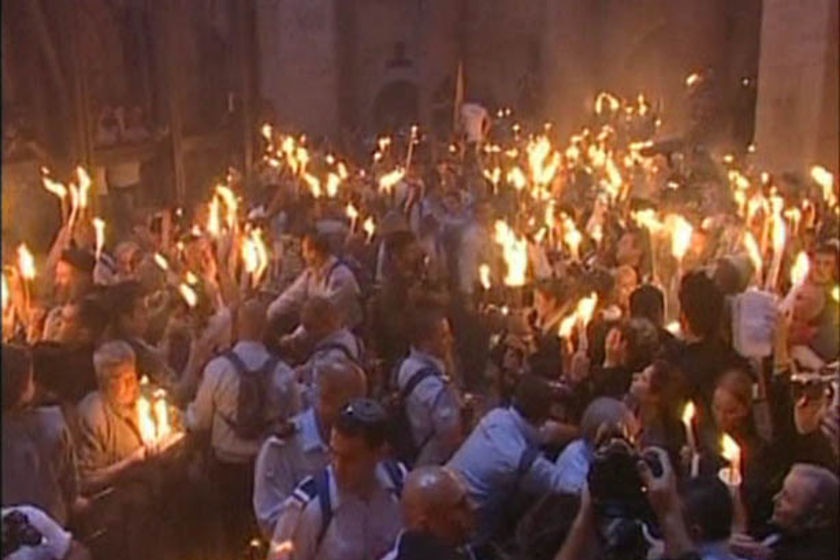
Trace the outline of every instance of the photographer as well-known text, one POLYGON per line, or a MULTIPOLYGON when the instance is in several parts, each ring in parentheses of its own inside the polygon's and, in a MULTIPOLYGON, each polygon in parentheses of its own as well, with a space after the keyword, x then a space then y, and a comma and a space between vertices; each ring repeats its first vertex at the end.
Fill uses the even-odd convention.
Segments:
MULTIPOLYGON (((664 558, 671 560, 698 560, 699 558, 689 535, 683 516, 682 509, 676 485, 676 477, 666 452, 657 448, 650 448, 646 454, 651 454, 662 472, 655 474, 646 460, 639 460, 636 465, 639 478, 646 489, 647 500, 655 515, 663 535, 664 547, 664 558)), ((599 542, 598 533, 598 519, 596 504, 588 487, 583 492, 581 507, 567 539, 555 560, 578 560, 602 558, 603 543, 599 542)), ((637 558, 646 558, 645 554, 637 558)))
POLYGON ((2 560, 90 560, 91 556, 87 549, 72 538, 70 533, 62 529, 60 525, 39 509, 28 505, 22 505, 2 509, 2 560))

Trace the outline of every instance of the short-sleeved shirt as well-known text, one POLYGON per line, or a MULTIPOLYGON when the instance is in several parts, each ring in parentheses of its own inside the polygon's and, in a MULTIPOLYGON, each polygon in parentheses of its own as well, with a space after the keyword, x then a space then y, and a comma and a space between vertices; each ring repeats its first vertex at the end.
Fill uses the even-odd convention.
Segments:
POLYGON ((274 436, 269 437, 263 445, 257 458, 255 469, 255 482, 253 499, 255 515, 261 530, 267 536, 271 536, 282 509, 283 503, 291 494, 297 485, 308 476, 312 476, 327 466, 329 462, 329 448, 327 443, 322 440, 318 426, 318 421, 314 409, 310 408, 292 420, 297 432, 289 438, 284 439, 274 436))
POLYGON ((445 463, 454 450, 449 449, 446 442, 452 440, 451 435, 461 429, 460 399, 456 390, 444 375, 445 367, 442 360, 413 348, 401 365, 397 377, 397 383, 400 390, 404 389, 416 373, 426 368, 432 368, 436 373, 420 382, 406 399, 406 414, 410 422, 415 444, 421 446, 416 466, 445 463))
POLYGON ((58 407, 42 407, 3 415, 2 427, 2 505, 30 504, 41 509, 62 525, 67 524, 69 509, 78 494, 78 475, 75 451, 70 433, 61 411, 58 407))
POLYGON ((523 457, 539 446, 540 440, 538 430, 527 422, 514 407, 494 409, 485 415, 447 465, 461 476, 467 487, 469 495, 477 507, 478 527, 477 543, 487 542, 498 529, 503 519, 508 501, 519 491, 531 494, 560 493, 564 492, 562 473, 555 465, 539 454, 535 456, 526 469, 522 469, 523 457))
POLYGON ((134 409, 126 409, 120 410, 106 400, 100 391, 96 391, 84 398, 79 405, 79 426, 78 457, 80 474, 83 480, 100 469, 106 468, 126 459, 144 445, 134 409))
POLYGON ((366 500, 341 490, 337 487, 332 467, 328 467, 330 500, 333 512, 332 518, 319 544, 318 539, 322 529, 323 518, 319 498, 310 499, 298 489, 284 502, 272 539, 269 560, 279 558, 273 551, 290 542, 293 552, 290 558, 298 560, 375 560, 386 554, 392 547, 402 528, 402 519, 398 493, 382 465, 377 468, 377 487, 366 500))
MULTIPOLYGON (((219 356, 207 365, 194 402, 189 405, 185 418, 188 429, 195 431, 210 431, 212 447, 217 458, 228 463, 245 463, 255 459, 263 440, 244 440, 237 436, 231 423, 236 417, 238 405, 240 374, 232 362, 225 356, 219 356)), ((282 361, 278 361, 272 376, 267 401, 266 420, 281 422, 300 412, 300 391, 294 379, 293 371, 282 361)), ((252 341, 240 341, 231 349, 251 371, 257 371, 270 359, 270 354, 263 344, 252 341)))

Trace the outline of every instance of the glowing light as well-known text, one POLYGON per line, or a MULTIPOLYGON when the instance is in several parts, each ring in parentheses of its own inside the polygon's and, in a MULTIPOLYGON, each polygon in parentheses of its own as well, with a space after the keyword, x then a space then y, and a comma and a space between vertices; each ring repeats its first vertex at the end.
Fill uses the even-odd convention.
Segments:
POLYGON ((489 290, 492 286, 491 277, 491 273, 489 265, 485 264, 481 264, 479 267, 479 274, 480 282, 482 286, 485 290, 489 290))
POLYGON ((178 291, 182 298, 185 302, 190 308, 194 308, 198 303, 198 298, 197 294, 193 288, 186 283, 180 283, 178 287, 178 291))
POLYGON ((26 280, 33 280, 36 276, 36 271, 34 257, 25 243, 21 243, 17 248, 18 260, 18 267, 22 277, 26 280))
POLYGON ((399 183, 405 177, 405 170, 401 168, 397 168, 381 177, 378 182, 380 191, 390 193, 395 185, 399 183))
POLYGON ((824 168, 820 166, 813 166, 810 172, 812 179, 822 188, 824 201, 831 207, 837 204, 837 195, 834 186, 834 176, 824 168))
POLYGON ((372 217, 368 217, 363 223, 362 229, 367 235, 367 241, 370 242, 375 234, 376 228, 375 224, 372 217))
POLYGON ((691 224, 680 214, 669 214, 665 219, 669 224, 669 228, 672 234, 671 253, 676 259, 681 261, 684 257, 691 243, 693 228, 691 224))
POLYGON ((90 176, 84 168, 79 165, 76 169, 76 173, 78 181, 79 191, 79 206, 83 209, 88 208, 89 193, 92 183, 90 176))
POLYGON ((156 253, 152 256, 155 263, 161 270, 165 271, 169 271, 169 265, 168 261, 164 256, 159 253, 156 253))
POLYGON ((810 262, 808 256, 804 251, 799 251, 791 268, 790 275, 791 282, 793 286, 799 286, 803 284, 807 278, 810 268, 810 262))
POLYGON ((104 245, 105 241, 105 221, 98 217, 92 218, 92 224, 95 230, 96 244, 95 254, 97 261, 100 259, 104 245))
POLYGON ((495 241, 501 246, 506 266, 506 274, 504 280, 505 285, 514 287, 526 285, 526 274, 528 262, 527 245, 527 240, 523 237, 517 236, 506 222, 500 220, 495 222, 495 241))
POLYGON ((696 414, 696 408, 693 402, 689 401, 685 406, 682 415, 682 421, 686 426, 690 426, 696 414))

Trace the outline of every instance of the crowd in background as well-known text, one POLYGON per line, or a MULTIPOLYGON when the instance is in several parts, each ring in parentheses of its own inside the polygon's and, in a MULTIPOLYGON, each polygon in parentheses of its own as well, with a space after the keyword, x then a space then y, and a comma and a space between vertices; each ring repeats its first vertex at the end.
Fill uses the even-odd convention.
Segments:
POLYGON ((83 213, 66 221, 33 280, 5 254, 3 324, 3 558, 141 558, 400 559, 510 558, 825 559, 838 557, 838 390, 840 245, 836 184, 809 178, 763 176, 750 166, 749 154, 714 158, 691 131, 678 142, 656 138, 657 117, 642 102, 625 117, 625 102, 599 112, 562 155, 535 158, 549 127, 529 135, 503 110, 494 121, 483 107, 465 104, 460 136, 451 144, 424 137, 415 127, 374 143, 372 164, 357 164, 264 126, 265 155, 252 182, 227 169, 209 204, 136 213, 130 197, 116 209, 104 240, 83 213), (774 227, 773 197, 799 212, 780 255, 774 227), (692 223, 682 251, 658 237, 668 213, 692 223), (741 241, 754 226, 744 215, 758 219, 759 256, 741 241), (800 250, 807 260, 805 273, 788 281, 800 250), (753 211, 738 196, 765 200, 764 210, 753 211))

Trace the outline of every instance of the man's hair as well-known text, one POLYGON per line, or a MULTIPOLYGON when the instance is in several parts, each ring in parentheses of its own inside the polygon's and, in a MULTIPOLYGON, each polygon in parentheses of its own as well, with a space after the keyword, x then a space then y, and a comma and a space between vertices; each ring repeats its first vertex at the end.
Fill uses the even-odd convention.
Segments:
POLYGON ((608 397, 599 397, 594 400, 588 405, 583 414, 581 421, 581 434, 584 441, 589 444, 594 446, 597 434, 600 428, 603 424, 612 425, 621 425, 630 412, 626 405, 622 402, 616 399, 608 397))
POLYGON ((534 424, 542 422, 549 417, 552 401, 552 394, 551 389, 547 381, 541 377, 530 374, 526 374, 521 377, 518 382, 515 389, 513 399, 513 406, 525 419, 534 424))
POLYGON ((411 336, 412 344, 416 346, 422 345, 432 339, 436 333, 441 321, 446 318, 445 313, 440 309, 436 307, 431 307, 416 311, 411 318, 411 336))
POLYGON ((77 307, 77 319, 80 327, 87 329, 91 334, 93 341, 99 340, 108 324, 109 318, 109 314, 99 295, 89 295, 74 303, 77 307))
POLYGON ((724 306, 724 296, 714 282, 701 270, 688 272, 681 280, 679 292, 679 299, 680 307, 691 330, 694 334, 702 338, 709 338, 714 336, 720 327, 724 306))
POLYGON ((320 254, 325 256, 331 254, 331 245, 328 236, 325 235, 313 228, 306 231, 303 236, 302 240, 308 241, 314 250, 320 254))
POLYGON ((103 343, 94 353, 93 362, 95 371, 100 387, 113 376, 115 368, 130 362, 136 364, 136 355, 132 348, 127 342, 120 340, 115 340, 103 343))
POLYGON ((631 317, 646 318, 656 325, 660 323, 664 316, 664 294, 660 289, 652 284, 645 284, 636 288, 632 293, 630 297, 630 313, 631 317))
POLYGON ((710 542, 726 540, 730 537, 733 518, 733 502, 729 491, 724 483, 713 475, 685 480, 681 486, 680 490, 687 526, 697 525, 702 532, 701 538, 705 542, 710 542))
POLYGON ((3 412, 9 411, 20 403, 26 390, 28 378, 31 374, 33 363, 31 354, 28 348, 22 346, 7 344, 2 344, 2 398, 3 412))
POLYGON ((383 407, 377 402, 371 399, 361 398, 351 400, 341 411, 337 420, 333 427, 335 431, 345 437, 362 438, 370 449, 377 449, 385 444, 387 432, 387 416, 383 407))
POLYGON ((807 478, 811 483, 814 489, 811 503, 807 509, 818 526, 824 526, 836 528, 838 520, 838 507, 840 500, 840 483, 836 474, 823 467, 812 464, 797 463, 792 466, 791 471, 807 478))

